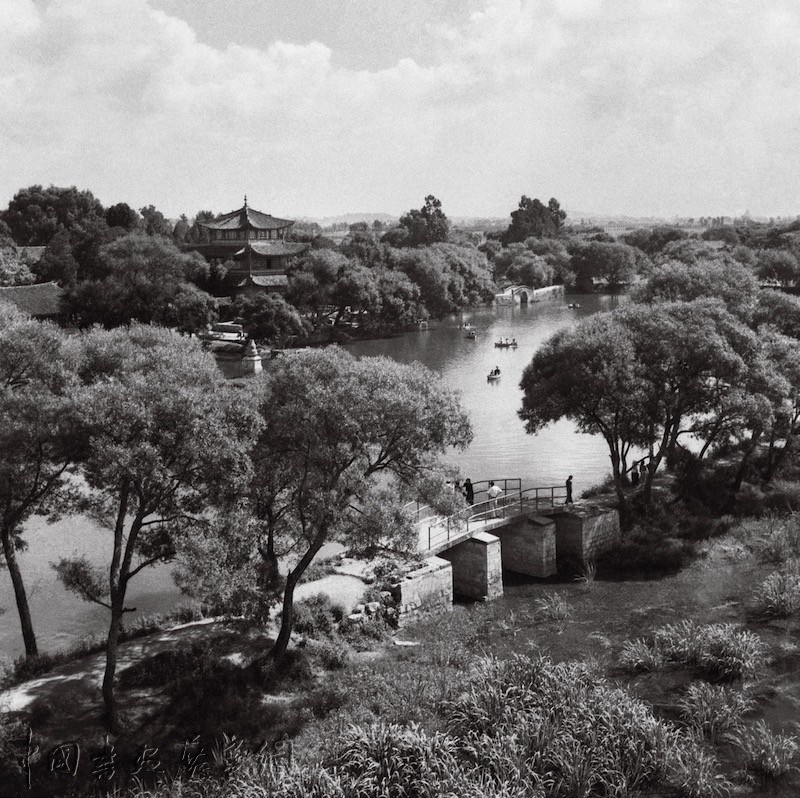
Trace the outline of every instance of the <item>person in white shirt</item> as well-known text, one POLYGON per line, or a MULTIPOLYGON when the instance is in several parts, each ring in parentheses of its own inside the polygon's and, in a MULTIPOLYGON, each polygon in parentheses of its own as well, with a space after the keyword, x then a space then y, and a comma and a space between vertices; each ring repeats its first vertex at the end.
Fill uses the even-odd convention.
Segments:
POLYGON ((504 492, 491 480, 487 493, 490 503, 489 507, 492 511, 492 514, 495 515, 497 510, 498 502, 498 497, 504 492))

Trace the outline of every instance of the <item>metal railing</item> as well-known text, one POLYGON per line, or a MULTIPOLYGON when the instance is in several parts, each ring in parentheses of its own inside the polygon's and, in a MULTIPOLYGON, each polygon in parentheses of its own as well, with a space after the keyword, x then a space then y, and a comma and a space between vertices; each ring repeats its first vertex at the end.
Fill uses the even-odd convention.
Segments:
MULTIPOLYGON (((517 489, 507 490, 494 499, 486 498, 473 504, 454 514, 446 517, 434 514, 419 518, 416 523, 419 533, 420 549, 429 551, 452 540, 466 537, 493 522, 544 508, 552 509, 566 501, 566 485, 554 486, 534 487, 523 490, 519 479, 498 479, 491 481, 498 485, 502 483, 507 486, 513 484, 517 489)), ((486 495, 490 480, 474 483, 474 486, 487 485, 475 492, 475 496, 486 495)), ((431 510, 430 506, 425 506, 422 510, 431 510)))

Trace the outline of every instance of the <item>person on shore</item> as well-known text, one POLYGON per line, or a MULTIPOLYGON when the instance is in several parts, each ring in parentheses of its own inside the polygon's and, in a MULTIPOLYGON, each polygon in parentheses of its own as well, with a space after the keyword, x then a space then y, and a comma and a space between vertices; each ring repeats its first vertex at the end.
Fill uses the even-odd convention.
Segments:
POLYGON ((470 478, 466 478, 464 484, 464 489, 463 491, 466 502, 470 506, 474 504, 474 490, 470 478))
POLYGON ((492 481, 490 481, 487 493, 490 502, 489 506, 493 516, 495 517, 498 506, 498 497, 504 492, 492 481))
POLYGON ((634 463, 630 471, 630 477, 632 486, 635 488, 638 486, 640 476, 638 467, 638 463, 634 463))
POLYGON ((566 496, 565 505, 573 504, 572 490, 572 486, 573 476, 569 475, 568 479, 567 479, 565 484, 566 490, 566 496))
POLYGON ((463 493, 462 492, 462 488, 460 482, 460 480, 455 480, 453 487, 454 493, 459 494, 463 493))
POLYGON ((639 468, 639 476, 641 480, 646 480, 648 475, 648 471, 644 458, 640 461, 639 468))

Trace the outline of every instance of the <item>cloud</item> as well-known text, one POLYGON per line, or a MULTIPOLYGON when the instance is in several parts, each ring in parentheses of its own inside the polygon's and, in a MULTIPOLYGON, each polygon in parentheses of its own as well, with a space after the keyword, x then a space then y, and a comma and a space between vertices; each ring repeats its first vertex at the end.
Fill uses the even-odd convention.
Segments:
POLYGON ((652 0, 635 11, 623 0, 495 0, 457 27, 440 27, 437 51, 425 66, 406 58, 383 70, 340 69, 325 42, 273 43, 262 49, 233 44, 221 49, 201 42, 187 22, 153 8, 147 0, 52 0, 40 10, 29 0, 11 0, 8 23, 0 33, 4 58, 0 66, 0 160, 8 192, 33 182, 75 183, 93 189, 105 202, 155 203, 173 214, 214 204, 216 211, 233 207, 245 191, 267 210, 310 214, 359 209, 403 211, 432 191, 455 213, 507 213, 522 193, 558 197, 568 206, 613 211, 699 213, 763 208, 768 212, 797 210, 799 112, 795 94, 800 76, 800 18, 792 0, 770 0, 757 6, 717 0, 652 0))

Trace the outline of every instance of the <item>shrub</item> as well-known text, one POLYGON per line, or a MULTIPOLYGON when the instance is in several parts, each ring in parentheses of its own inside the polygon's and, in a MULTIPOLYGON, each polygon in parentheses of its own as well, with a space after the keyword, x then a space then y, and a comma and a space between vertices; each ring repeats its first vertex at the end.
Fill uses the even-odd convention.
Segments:
POLYGON ((329 640, 316 641, 312 641, 307 650, 319 665, 326 670, 340 670, 349 665, 352 659, 352 654, 349 646, 345 641, 337 637, 329 640))
POLYGON ((346 620, 341 623, 339 629, 342 638, 357 651, 364 651, 373 649, 379 643, 383 642, 390 635, 391 630, 386 620, 376 614, 375 616, 366 617, 358 621, 352 621, 346 620))
POLYGON ((800 516, 792 515, 788 518, 780 519, 774 517, 745 525, 740 533, 746 535, 746 540, 758 558, 765 563, 781 564, 794 559, 800 558, 800 516))
POLYGON ((690 685, 685 696, 681 700, 678 705, 679 712, 688 726, 710 742, 715 743, 721 734, 737 729, 741 724, 742 715, 753 709, 753 703, 743 694, 723 687, 702 683, 690 685))
POLYGON ((762 719, 752 727, 729 737, 730 741, 743 752, 745 770, 751 775, 763 781, 774 780, 795 770, 799 747, 796 737, 773 733, 762 719))
POLYGON ((143 687, 158 687, 200 674, 212 668, 218 657, 205 643, 195 643, 187 647, 161 651, 122 670, 119 675, 120 686, 124 688, 143 687))
POLYGON ((800 574, 791 572, 776 572, 767 577, 756 590, 751 600, 751 609, 757 615, 776 618, 787 618, 800 611, 800 574))
POLYGON ((313 638, 328 637, 335 633, 337 624, 343 619, 345 613, 344 609, 340 604, 333 602, 327 594, 321 593, 311 596, 297 603, 294 608, 295 618, 293 627, 295 631, 313 638))
POLYGON ((670 537, 653 538, 645 534, 640 533, 629 539, 622 541, 618 546, 600 555, 597 562, 598 571, 605 575, 629 576, 646 575, 663 575, 676 573, 689 562, 695 550, 690 542, 670 537))

